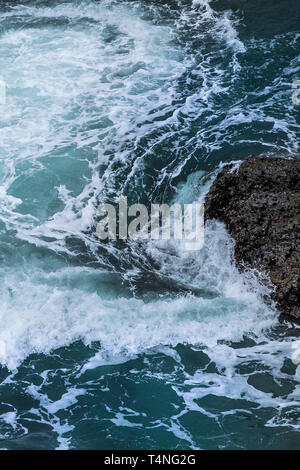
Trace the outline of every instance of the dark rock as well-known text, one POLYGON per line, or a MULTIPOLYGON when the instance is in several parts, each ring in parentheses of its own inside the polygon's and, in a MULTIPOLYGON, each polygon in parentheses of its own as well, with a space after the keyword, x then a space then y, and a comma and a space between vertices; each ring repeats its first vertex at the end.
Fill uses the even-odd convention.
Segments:
POLYGON ((261 158, 251 157, 242 163, 238 169, 231 165, 225 166, 214 181, 207 196, 205 206, 205 219, 214 218, 224 222, 229 232, 236 242, 235 249, 235 257, 240 268, 256 268, 263 272, 267 273, 276 289, 273 296, 277 303, 278 308, 282 313, 300 319, 300 160, 290 160, 279 158, 261 158))

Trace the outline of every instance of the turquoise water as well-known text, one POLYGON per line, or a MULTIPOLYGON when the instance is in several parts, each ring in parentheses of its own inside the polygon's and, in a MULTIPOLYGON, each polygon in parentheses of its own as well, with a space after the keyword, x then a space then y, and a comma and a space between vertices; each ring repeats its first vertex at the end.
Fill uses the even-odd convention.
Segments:
POLYGON ((300 337, 300 328, 287 322, 279 323, 275 307, 262 301, 271 291, 256 273, 239 274, 233 259, 233 243, 222 224, 211 221, 206 228, 204 249, 188 253, 176 240, 100 244, 95 235, 96 208, 99 202, 115 202, 120 195, 127 195, 129 203, 142 202, 201 201, 221 163, 230 160, 242 161, 248 154, 299 156, 300 108, 292 103, 292 82, 300 78, 300 4, 291 0, 277 1, 206 0, 56 1, 0 2, 0 77, 7 84, 5 105, 0 105, 0 376, 0 448, 9 449, 299 449, 300 370, 291 360, 295 340, 300 337))

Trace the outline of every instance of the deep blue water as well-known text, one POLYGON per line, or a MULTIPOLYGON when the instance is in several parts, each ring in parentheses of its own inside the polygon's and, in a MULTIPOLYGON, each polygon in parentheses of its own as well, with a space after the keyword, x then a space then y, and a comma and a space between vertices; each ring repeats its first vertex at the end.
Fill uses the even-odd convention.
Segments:
POLYGON ((0 1, 0 77, 6 84, 6 102, 0 109, 0 449, 300 449, 300 369, 290 360, 300 335, 300 328, 287 322, 279 324, 277 310, 262 300, 270 291, 255 273, 239 274, 233 260, 233 243, 221 223, 211 222, 206 226, 204 248, 197 252, 186 252, 177 241, 156 242, 100 243, 95 234, 96 208, 99 202, 115 202, 120 195, 127 195, 129 203, 200 202, 222 163, 252 155, 299 157, 300 107, 292 102, 292 82, 300 79, 300 3, 290 0, 179 0, 141 0, 57 1, 0 1))

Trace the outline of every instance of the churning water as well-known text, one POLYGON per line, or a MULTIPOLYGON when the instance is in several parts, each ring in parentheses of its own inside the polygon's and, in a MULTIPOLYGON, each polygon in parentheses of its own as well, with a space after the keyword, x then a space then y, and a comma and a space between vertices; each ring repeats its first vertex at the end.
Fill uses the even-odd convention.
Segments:
POLYGON ((0 447, 6 449, 35 448, 156 449, 300 448, 300 370, 291 360, 293 343, 300 334, 300 329, 290 324, 280 324, 273 306, 263 301, 270 291, 255 273, 239 274, 233 259, 233 243, 222 224, 212 221, 206 227, 204 248, 197 252, 185 252, 179 242, 100 243, 95 236, 95 215, 98 202, 115 202, 120 195, 126 195, 131 203, 180 201, 186 204, 203 198, 222 161, 241 160, 250 154, 299 156, 300 110, 292 101, 292 82, 300 78, 299 31, 300 4, 291 0, 273 1, 196 0, 0 1, 0 77, 6 84, 6 104, 0 105, 0 360, 0 447))

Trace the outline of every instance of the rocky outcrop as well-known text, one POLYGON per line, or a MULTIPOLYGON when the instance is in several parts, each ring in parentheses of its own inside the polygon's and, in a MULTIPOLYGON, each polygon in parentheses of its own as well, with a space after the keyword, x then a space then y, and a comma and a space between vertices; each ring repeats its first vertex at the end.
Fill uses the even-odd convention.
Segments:
POLYGON ((230 164, 223 168, 212 185, 206 199, 205 208, 205 219, 213 218, 224 222, 229 232, 236 242, 235 249, 235 256, 241 270, 247 267, 258 269, 268 274, 275 288, 273 296, 277 303, 278 309, 284 314, 300 319, 300 160, 290 160, 279 158, 262 158, 250 157, 237 168, 230 164))

